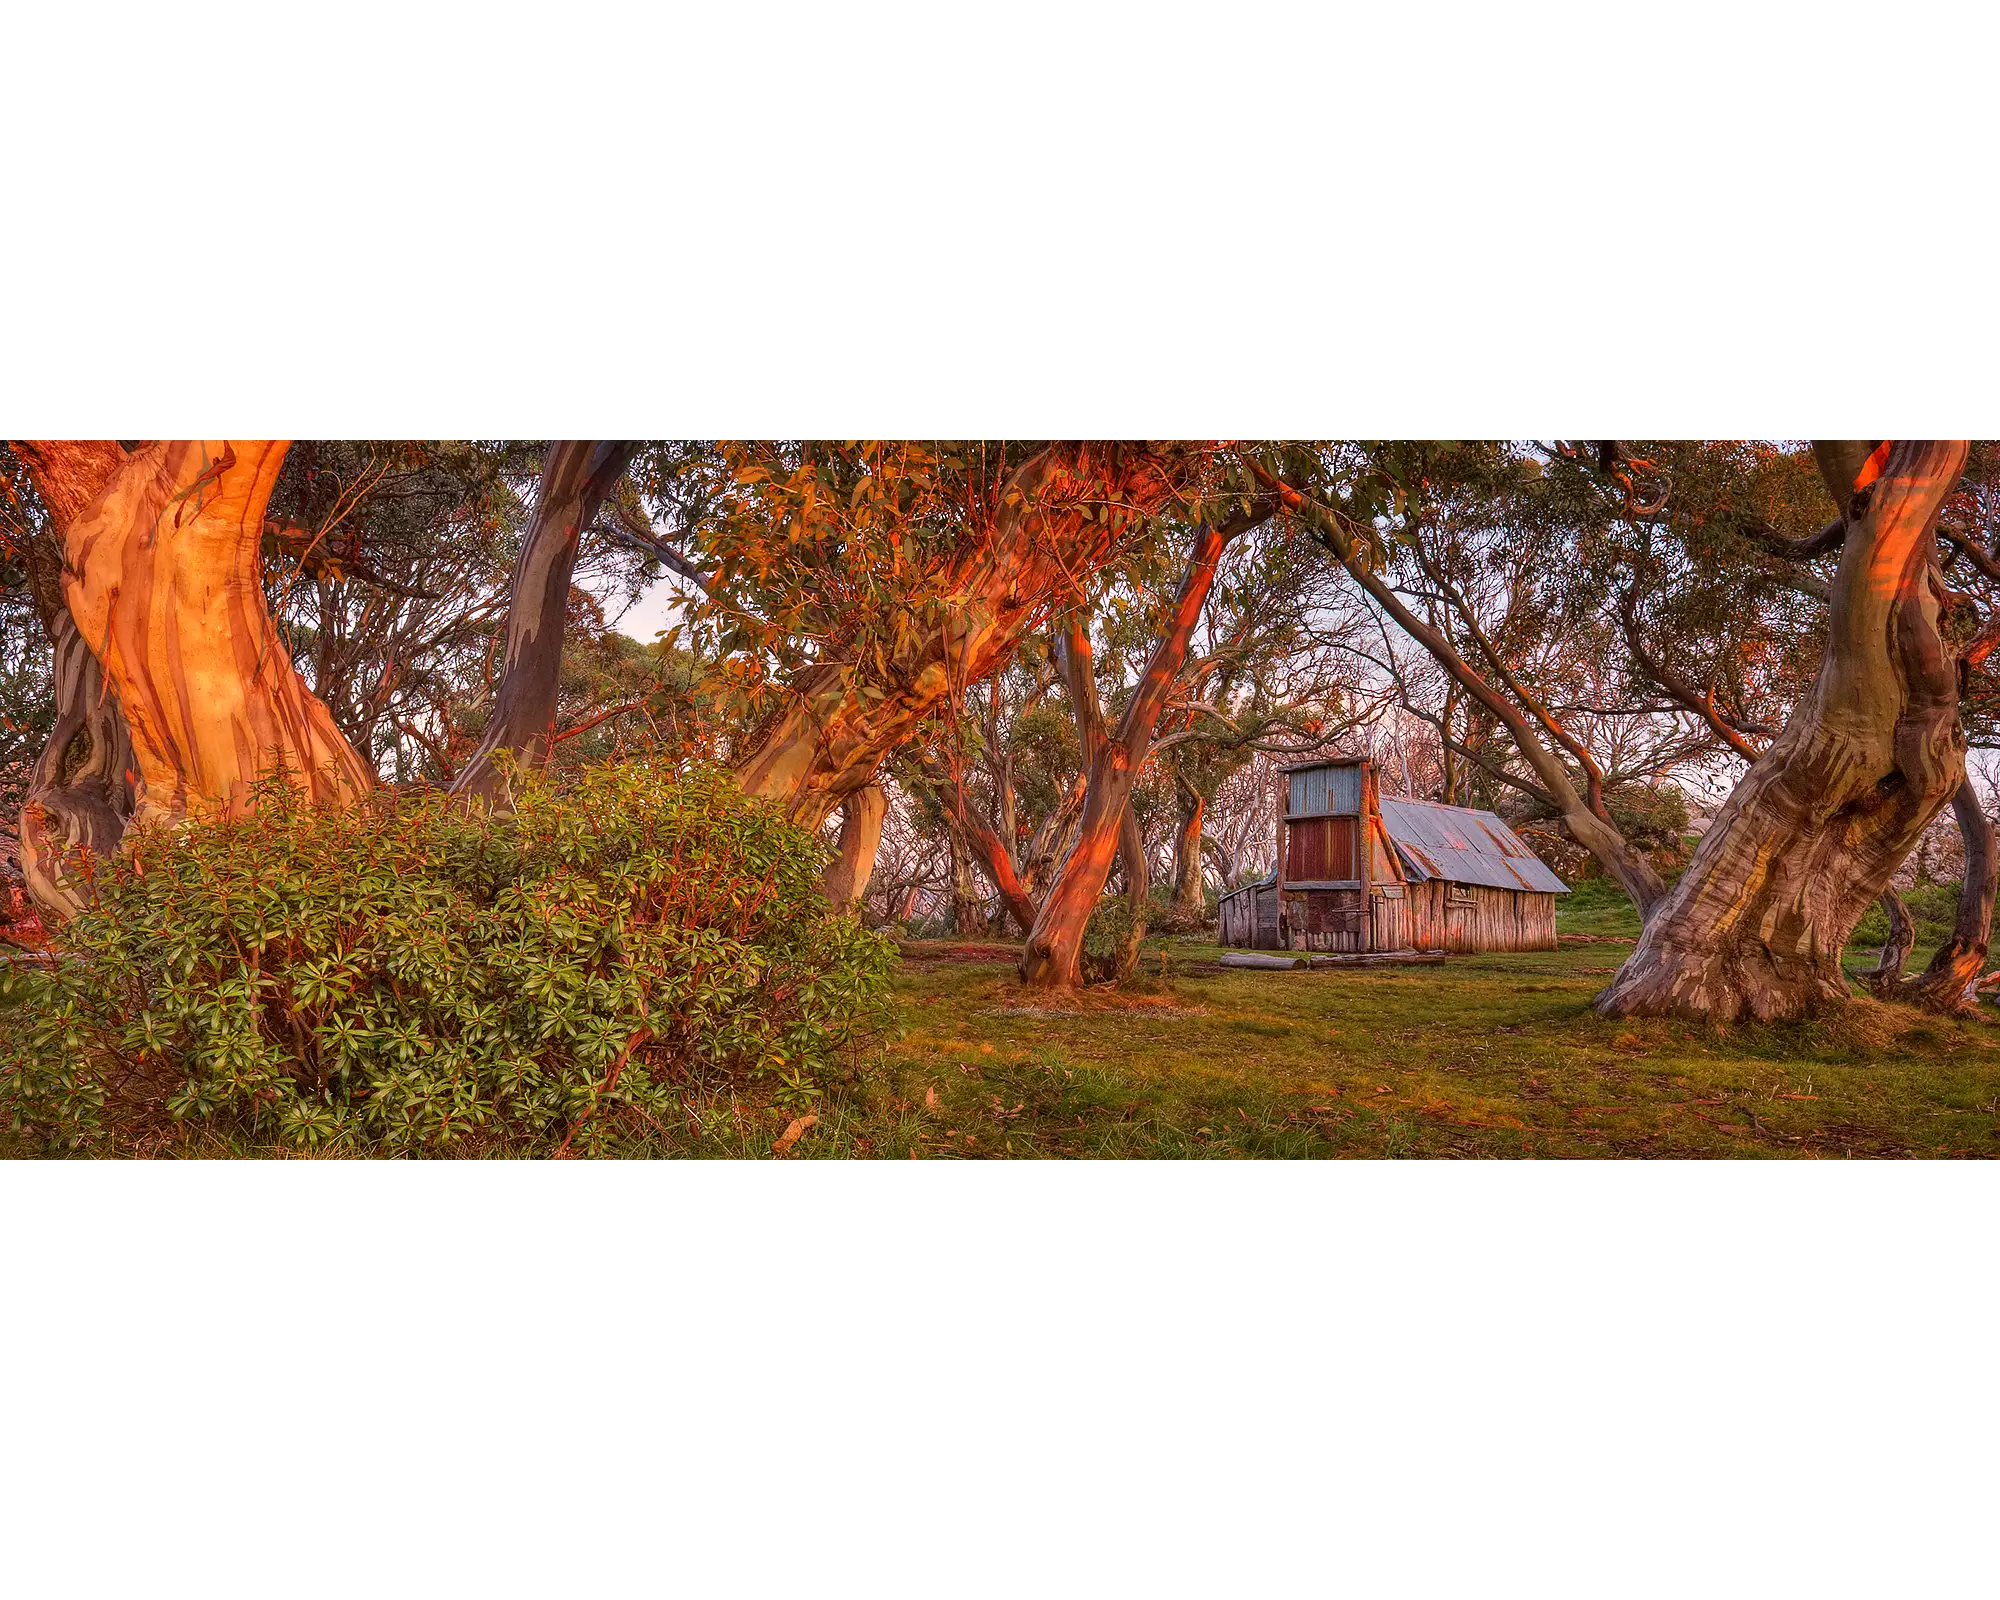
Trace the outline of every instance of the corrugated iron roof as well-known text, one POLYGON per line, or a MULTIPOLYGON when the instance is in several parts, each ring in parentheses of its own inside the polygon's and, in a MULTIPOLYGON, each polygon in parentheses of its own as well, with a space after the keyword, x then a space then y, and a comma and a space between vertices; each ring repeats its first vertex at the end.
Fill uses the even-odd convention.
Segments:
POLYGON ((1383 796, 1380 801, 1381 816, 1406 870, 1415 881, 1435 879, 1509 889, 1567 894, 1568 888, 1493 812, 1383 796))

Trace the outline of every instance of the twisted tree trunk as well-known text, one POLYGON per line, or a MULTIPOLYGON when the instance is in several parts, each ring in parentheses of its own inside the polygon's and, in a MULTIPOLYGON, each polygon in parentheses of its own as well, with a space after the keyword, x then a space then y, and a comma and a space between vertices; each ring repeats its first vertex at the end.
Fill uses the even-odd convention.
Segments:
MULTIPOLYGON (((238 814, 250 805, 252 785, 282 766, 294 786, 316 800, 346 800, 372 787, 373 775, 293 668, 265 604, 259 558, 265 511, 288 441, 154 441, 123 457, 92 501, 63 529, 64 589, 68 610, 120 703, 131 740, 135 822, 171 824, 190 814, 238 814)), ((74 467, 67 444, 39 441, 40 452, 74 467)))
POLYGON ((511 789, 500 751, 511 752, 515 769, 529 770, 539 766, 549 751, 560 688, 559 675, 565 618, 582 532, 592 523, 605 497, 623 475, 637 446, 632 441, 554 441, 549 446, 527 535, 512 573, 505 661, 491 717, 477 748, 452 783, 451 792, 503 809, 511 806, 511 789))
POLYGON ((64 918, 80 911, 94 862, 110 857, 118 848, 132 812, 134 758, 129 735, 116 701, 107 694, 97 663, 64 609, 52 630, 57 716, 47 744, 31 770, 19 828, 21 869, 29 894, 42 909, 64 918))
POLYGON ((74 624, 62 593, 63 533, 117 472, 127 453, 115 441, 17 442, 16 447, 52 520, 53 528, 32 541, 26 556, 30 593, 52 649, 56 716, 47 744, 31 769, 19 829, 21 868, 28 892, 41 909, 64 918, 81 908, 92 861, 109 857, 118 847, 132 811, 135 776, 130 739, 117 699, 107 690, 97 661, 74 624))
POLYGON ((1595 1004, 1605 1016, 1676 1015, 1716 1019, 1793 1017, 1848 995, 1838 958, 1855 924, 1963 781, 1965 738, 1958 724, 1958 668, 1938 626, 1944 591, 1937 564, 1934 524, 1967 459, 1963 440, 1814 445, 1829 487, 1847 508, 1847 529, 1832 594, 1828 637, 1821 672, 1783 731, 1746 774, 1699 845, 1688 871, 1647 920, 1634 951, 1595 1004))
POLYGON ((969 544, 934 613, 888 653, 886 671, 832 661, 802 672, 792 685, 787 709, 736 765, 738 781, 747 794, 771 798, 806 827, 819 827, 848 793, 873 781, 883 759, 948 696, 986 678, 1011 656, 1024 632, 1142 520, 1170 499, 1185 473, 1170 457, 1139 445, 1070 443, 1048 446, 1011 474, 992 530, 969 544))

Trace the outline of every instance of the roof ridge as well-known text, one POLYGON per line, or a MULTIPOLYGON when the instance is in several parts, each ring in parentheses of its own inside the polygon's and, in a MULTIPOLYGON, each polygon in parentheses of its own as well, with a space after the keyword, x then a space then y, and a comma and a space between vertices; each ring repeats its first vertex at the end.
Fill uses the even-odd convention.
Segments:
POLYGON ((1479 815, 1492 816, 1504 823, 1504 819, 1498 818, 1498 813, 1485 808, 1457 806, 1445 802, 1421 799, 1415 797, 1391 795, 1385 796, 1378 795, 1378 800, 1427 806, 1436 809, 1446 809, 1479 815))

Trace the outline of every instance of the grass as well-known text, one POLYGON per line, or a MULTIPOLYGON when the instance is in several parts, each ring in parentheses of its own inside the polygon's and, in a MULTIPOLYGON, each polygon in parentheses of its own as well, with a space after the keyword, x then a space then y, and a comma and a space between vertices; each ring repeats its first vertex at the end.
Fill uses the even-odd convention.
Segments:
MULTIPOLYGON (((812 1106, 784 1105, 726 1082, 688 1086, 683 1124, 637 1129, 622 1153, 643 1157, 763 1157, 802 1111, 818 1116, 789 1149, 793 1157, 985 1158, 1646 1157, 1980 1157, 2000 1154, 2000 1012, 1956 1022, 1862 999, 1821 1021, 1718 1029, 1668 1021, 1603 1021, 1589 1004, 1626 953, 1621 943, 1568 943, 1557 952, 1455 956, 1441 966, 1335 972, 1241 971, 1216 967, 1214 944, 1149 940, 1141 978, 1128 988, 1049 998, 1021 989, 1006 945, 910 944, 895 979, 900 1028, 812 1106)), ((1562 913, 1565 932, 1615 940, 1626 902, 1586 893, 1562 913)), ((189 1153, 269 1154, 214 1146, 189 1153)))
MULTIPOLYGON (((1065 1006, 1036 1006, 997 963, 907 960, 899 978, 907 1029, 854 1088, 855 1123, 822 1143, 819 1153, 980 1156, 1982 1156, 2000 1153, 2000 1020, 1946 1021, 1864 1000, 1826 1021, 1720 1030, 1669 1022, 1607 1022, 1588 1009, 1623 950, 1587 943, 1548 953, 1454 957, 1442 967, 1311 973, 1208 971, 1145 982, 1133 995, 1087 993, 1065 1006)), ((1172 961, 1193 965, 1220 952, 1187 944, 1168 947, 1172 961)))
POLYGON ((1600 877, 1577 880, 1569 894, 1558 899, 1558 929, 1564 934, 1635 939, 1641 929, 1638 914, 1629 896, 1610 879, 1600 877))

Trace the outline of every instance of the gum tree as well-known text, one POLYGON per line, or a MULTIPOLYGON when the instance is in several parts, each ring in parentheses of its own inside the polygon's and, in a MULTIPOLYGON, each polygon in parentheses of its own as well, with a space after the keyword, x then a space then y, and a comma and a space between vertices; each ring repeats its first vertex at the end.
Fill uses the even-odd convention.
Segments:
POLYGON ((1847 995, 1838 957, 1856 923, 1965 779, 1966 737, 1958 722, 1960 654, 1947 635, 1937 523, 1968 459, 1966 441, 1818 441, 1814 456, 1839 513, 1839 563, 1830 585, 1827 639, 1819 676, 1770 746, 1755 761, 1700 844, 1688 871, 1643 928, 1640 942, 1596 1004, 1605 1015, 1790 1016, 1847 995))
POLYGON ((1101 895, 1115 856, 1124 856, 1135 933, 1143 927, 1148 884, 1145 849, 1129 807, 1133 785, 1147 762, 1161 715, 1165 711, 1229 542, 1272 515, 1275 503, 1257 499, 1232 512, 1221 512, 1195 526, 1185 571, 1142 674, 1114 726, 1108 726, 1099 705, 1087 628, 1073 615, 1060 635, 1062 667, 1079 727, 1086 779, 1079 832, 1039 909, 1022 957, 1022 981, 1040 988, 1066 988, 1077 983, 1085 930, 1101 895))
POLYGON ((367 791, 374 776, 294 670, 266 603, 260 562, 266 510, 287 441, 161 440, 124 445, 113 441, 17 441, 14 446, 50 515, 63 605, 50 619, 58 661, 58 725, 23 818, 23 857, 31 890, 61 913, 76 909, 73 863, 85 848, 101 856, 116 846, 127 820, 171 824, 192 813, 237 813, 249 805, 253 783, 281 765, 304 794, 336 802, 367 791))

